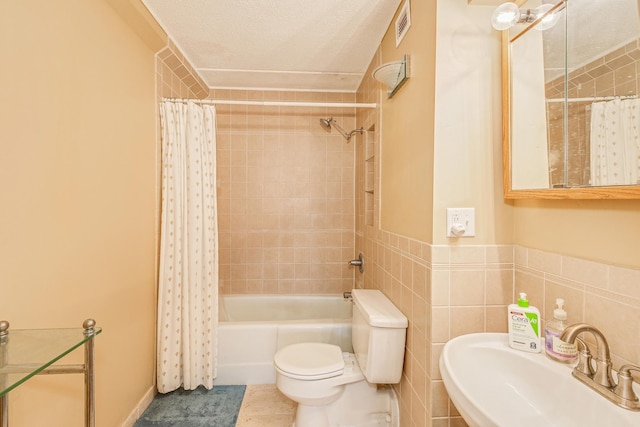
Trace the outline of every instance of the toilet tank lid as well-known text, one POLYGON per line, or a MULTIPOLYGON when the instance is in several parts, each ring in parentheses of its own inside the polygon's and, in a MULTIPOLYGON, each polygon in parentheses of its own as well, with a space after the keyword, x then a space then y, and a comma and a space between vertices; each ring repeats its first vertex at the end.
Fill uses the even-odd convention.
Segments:
POLYGON ((361 310, 368 324, 372 326, 384 328, 407 328, 408 324, 408 320, 396 306, 379 290, 365 289, 353 289, 352 294, 354 302, 361 310))

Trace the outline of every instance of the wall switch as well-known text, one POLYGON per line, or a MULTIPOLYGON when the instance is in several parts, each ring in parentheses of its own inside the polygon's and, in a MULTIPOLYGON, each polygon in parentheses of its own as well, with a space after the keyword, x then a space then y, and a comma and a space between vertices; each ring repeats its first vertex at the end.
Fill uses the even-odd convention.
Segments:
POLYGON ((447 237, 468 237, 475 236, 475 208, 447 208, 447 237))

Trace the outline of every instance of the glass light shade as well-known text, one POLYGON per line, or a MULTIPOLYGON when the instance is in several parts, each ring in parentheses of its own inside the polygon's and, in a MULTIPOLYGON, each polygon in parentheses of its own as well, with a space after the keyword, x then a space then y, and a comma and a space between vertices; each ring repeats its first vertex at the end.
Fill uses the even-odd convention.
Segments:
POLYGON ((403 68, 403 61, 396 61, 394 62, 387 63, 377 68, 373 73, 373 78, 382 83, 389 88, 394 88, 400 81, 403 77, 402 66, 403 68))
POLYGON ((384 84, 387 88, 387 97, 391 98, 404 84, 410 76, 410 56, 405 54, 402 60, 384 64, 375 69, 372 74, 372 77, 376 80, 384 84))
MULTIPOLYGON (((534 28, 540 31, 543 31, 553 27, 558 21, 561 15, 555 11, 554 12, 544 17, 534 28)), ((547 11, 554 6, 551 4, 543 4, 535 9, 537 17, 544 15, 547 11)))
POLYGON ((520 17, 520 12, 519 8, 515 3, 511 2, 507 2, 497 7, 494 11, 491 18, 492 26, 497 30, 505 30, 511 27, 517 23, 520 17))

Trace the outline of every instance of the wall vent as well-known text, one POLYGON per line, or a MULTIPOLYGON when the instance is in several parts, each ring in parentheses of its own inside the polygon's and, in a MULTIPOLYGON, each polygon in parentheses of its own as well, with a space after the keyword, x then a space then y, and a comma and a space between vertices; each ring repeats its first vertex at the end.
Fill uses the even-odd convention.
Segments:
POLYGON ((397 48, 405 36, 411 25, 410 10, 410 5, 409 0, 406 0, 399 13, 395 23, 396 46, 397 48))

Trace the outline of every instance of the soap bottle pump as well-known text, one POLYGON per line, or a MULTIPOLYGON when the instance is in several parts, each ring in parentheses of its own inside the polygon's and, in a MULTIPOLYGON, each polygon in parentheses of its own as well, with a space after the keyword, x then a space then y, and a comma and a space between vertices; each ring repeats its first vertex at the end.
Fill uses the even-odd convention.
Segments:
POLYGON ((556 299, 557 308, 553 311, 553 318, 545 323, 545 352, 547 356, 553 360, 563 363, 572 363, 576 361, 578 352, 576 344, 569 344, 560 340, 560 336, 567 326, 567 312, 563 309, 564 301, 562 298, 556 299))

